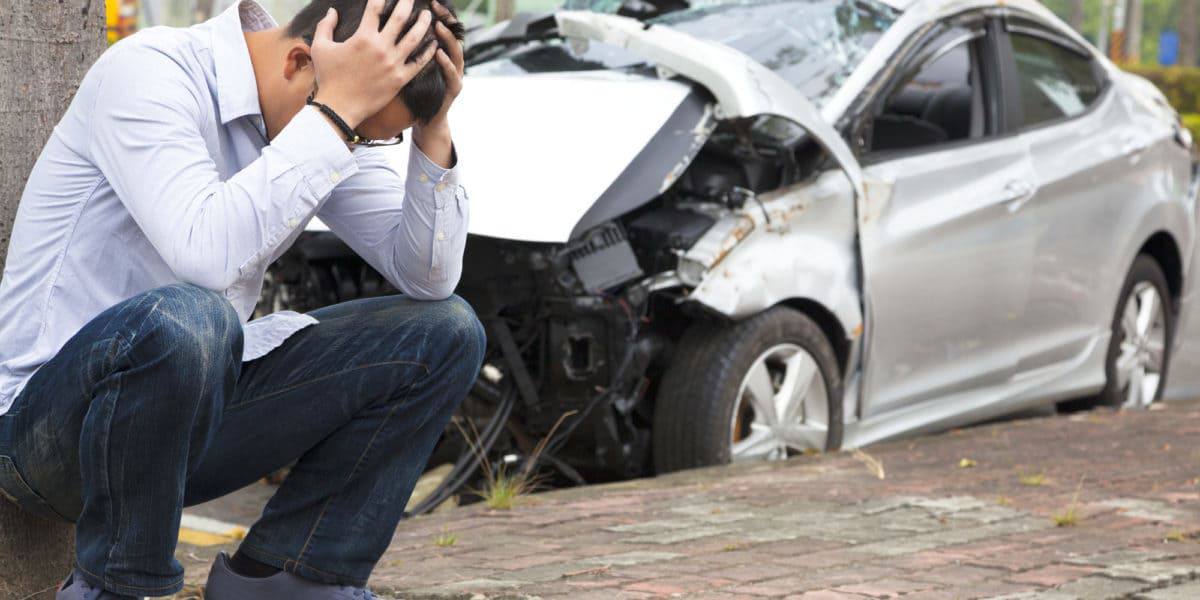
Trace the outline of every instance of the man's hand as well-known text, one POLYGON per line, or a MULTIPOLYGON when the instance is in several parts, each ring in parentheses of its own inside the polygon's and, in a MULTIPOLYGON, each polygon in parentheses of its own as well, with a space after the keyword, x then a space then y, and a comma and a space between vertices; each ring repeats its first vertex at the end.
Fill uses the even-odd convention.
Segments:
POLYGON ((412 10, 412 0, 400 0, 381 30, 380 17, 385 0, 368 0, 360 25, 351 37, 339 44, 332 39, 338 16, 332 7, 316 27, 311 52, 317 80, 317 101, 329 106, 353 128, 382 109, 397 96, 399 90, 416 76, 434 56, 437 46, 433 44, 419 56, 409 59, 429 27, 431 16, 428 11, 422 11, 413 27, 397 42, 404 25, 412 10))
POLYGON ((435 32, 440 41, 449 51, 438 49, 435 57, 442 70, 446 85, 445 99, 440 110, 428 123, 414 125, 414 143, 432 160, 444 168, 451 167, 452 144, 447 116, 450 107, 462 89, 464 70, 464 60, 462 44, 457 40, 443 21, 456 22, 455 17, 443 6, 435 0, 431 5, 437 17, 435 32))

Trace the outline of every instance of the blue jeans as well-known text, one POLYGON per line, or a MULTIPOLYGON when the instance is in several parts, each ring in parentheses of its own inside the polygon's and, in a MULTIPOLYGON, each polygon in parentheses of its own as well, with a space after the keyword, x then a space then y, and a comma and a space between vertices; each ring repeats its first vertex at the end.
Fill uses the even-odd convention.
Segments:
POLYGON ((240 320, 224 296, 188 284, 156 288, 117 304, 90 321, 30 380, 8 413, 0 417, 0 489, 31 513, 76 522, 77 567, 90 582, 120 594, 157 596, 174 593, 182 587, 183 569, 174 558, 182 508, 225 495, 295 461, 295 465, 239 549, 258 561, 322 582, 363 586, 389 542, 431 450, 478 373, 485 347, 484 331, 469 305, 457 296, 440 302, 420 302, 397 296, 351 301, 312 312, 320 323, 299 331, 264 357, 243 364, 240 320))

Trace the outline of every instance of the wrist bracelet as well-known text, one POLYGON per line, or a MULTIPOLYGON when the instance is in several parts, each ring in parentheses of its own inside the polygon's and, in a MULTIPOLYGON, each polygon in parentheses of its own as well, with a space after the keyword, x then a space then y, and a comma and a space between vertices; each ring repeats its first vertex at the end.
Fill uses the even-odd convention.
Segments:
POLYGON ((340 131, 343 135, 348 143, 352 144, 356 144, 363 140, 333 109, 326 105, 315 101, 313 94, 310 94, 306 100, 306 104, 316 107, 322 113, 327 116, 340 131))

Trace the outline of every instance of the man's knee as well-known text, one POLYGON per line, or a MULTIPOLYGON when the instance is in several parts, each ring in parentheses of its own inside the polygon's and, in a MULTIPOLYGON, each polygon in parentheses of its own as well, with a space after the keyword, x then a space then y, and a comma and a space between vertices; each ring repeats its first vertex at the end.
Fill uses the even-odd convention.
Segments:
POLYGON ((241 320, 229 301, 220 293, 188 284, 180 283, 152 289, 138 296, 130 319, 136 327, 131 342, 151 345, 157 351, 170 354, 187 363, 186 368, 201 372, 211 372, 234 359, 240 360, 243 345, 241 320))
POLYGON ((486 335, 483 327, 471 305, 455 294, 444 300, 431 302, 421 317, 430 334, 426 337, 433 346, 430 350, 431 370, 441 370, 451 376, 458 376, 467 381, 473 380, 482 362, 486 345, 486 335))

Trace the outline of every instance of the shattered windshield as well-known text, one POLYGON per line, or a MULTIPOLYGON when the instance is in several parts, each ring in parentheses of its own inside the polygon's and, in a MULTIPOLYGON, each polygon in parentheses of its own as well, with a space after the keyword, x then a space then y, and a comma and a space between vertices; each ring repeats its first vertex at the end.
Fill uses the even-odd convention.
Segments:
POLYGON ((837 90, 895 18, 895 12, 884 5, 867 1, 791 0, 724 2, 695 7, 654 18, 649 22, 664 24, 697 37, 722 43, 747 54, 791 83, 812 100, 820 103, 837 90))
MULTIPOLYGON (((874 0, 738 0, 705 2, 690 2, 690 7, 650 19, 650 23, 666 25, 697 37, 728 45, 752 57, 794 85, 812 101, 820 105, 835 92, 897 16, 894 10, 874 0)), ((560 40, 547 40, 516 47, 493 60, 472 67, 471 73, 490 74, 536 73, 554 71, 601 69, 627 69, 645 65, 645 60, 623 49, 596 43, 573 46, 560 40)), ((568 0, 563 8, 615 13, 623 3, 618 0, 568 0)))

